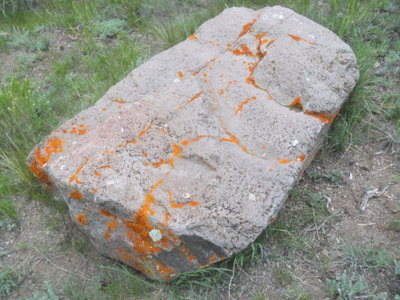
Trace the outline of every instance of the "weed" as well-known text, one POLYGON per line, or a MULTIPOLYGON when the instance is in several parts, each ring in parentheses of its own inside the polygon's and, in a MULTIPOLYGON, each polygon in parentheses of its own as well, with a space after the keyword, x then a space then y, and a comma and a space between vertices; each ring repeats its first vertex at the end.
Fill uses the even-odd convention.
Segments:
POLYGON ((110 20, 104 21, 99 21, 94 23, 93 27, 93 31, 94 35, 98 36, 103 39, 107 38, 111 38, 119 34, 126 32, 127 24, 125 21, 117 18, 115 18, 110 20))
POLYGON ((27 299, 30 300, 58 300, 59 298, 56 294, 50 282, 44 280, 43 287, 46 290, 44 291, 36 291, 31 298, 27 299))
POLYGON ((12 267, 6 265, 0 264, 0 296, 9 296, 14 288, 18 285, 19 281, 19 277, 16 272, 12 267))
POLYGON ((31 51, 43 51, 48 50, 49 42, 48 38, 39 36, 40 37, 36 37, 32 36, 30 31, 28 30, 22 30, 14 29, 14 31, 12 35, 11 36, 11 41, 7 42, 9 47, 17 49, 24 48, 31 51))
POLYGON ((328 291, 331 296, 336 297, 340 300, 349 300, 353 299, 357 296, 366 296, 368 287, 365 281, 364 277, 359 277, 356 273, 348 274, 345 270, 342 274, 337 274, 335 280, 328 280, 328 291))
POLYGON ((291 284, 294 280, 294 279, 291 272, 287 269, 285 269, 281 267, 274 270, 272 273, 273 278, 282 286, 285 286, 291 284))
POLYGON ((14 220, 18 219, 17 218, 17 216, 15 206, 12 200, 3 198, 0 202, 0 220, 7 218, 14 220))
POLYGON ((22 53, 17 56, 18 63, 21 65, 29 67, 36 61, 36 55, 29 53, 22 53))
POLYGON ((372 270, 376 271, 383 270, 391 268, 393 260, 393 256, 385 250, 381 248, 371 249, 365 246, 366 245, 348 243, 344 246, 343 251, 344 259, 349 269, 355 272, 363 271, 368 270, 372 270))

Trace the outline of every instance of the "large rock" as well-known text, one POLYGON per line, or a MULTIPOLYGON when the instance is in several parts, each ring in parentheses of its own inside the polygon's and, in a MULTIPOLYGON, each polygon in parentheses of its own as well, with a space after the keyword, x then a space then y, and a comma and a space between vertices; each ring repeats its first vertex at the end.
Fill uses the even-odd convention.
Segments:
POLYGON ((358 79, 356 59, 351 49, 331 31, 288 9, 277 6, 255 11, 244 8, 231 8, 205 23, 188 39, 150 59, 109 90, 93 107, 83 111, 54 131, 32 151, 28 159, 32 170, 54 193, 66 201, 73 219, 101 253, 142 271, 151 278, 169 280, 183 272, 206 267, 244 249, 272 222, 288 194, 314 155, 325 132, 358 79))

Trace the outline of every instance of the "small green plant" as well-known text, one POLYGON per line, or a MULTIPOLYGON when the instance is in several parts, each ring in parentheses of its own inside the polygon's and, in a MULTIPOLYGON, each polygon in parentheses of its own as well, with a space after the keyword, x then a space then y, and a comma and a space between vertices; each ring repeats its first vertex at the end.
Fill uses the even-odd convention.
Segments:
POLYGON ((59 298, 56 294, 50 282, 46 281, 44 281, 43 285, 44 291, 36 291, 31 298, 27 299, 30 300, 58 300, 59 298))
POLYGON ((31 34, 30 30, 22 30, 14 29, 14 31, 10 38, 12 40, 7 43, 9 47, 17 49, 24 48, 27 50, 34 51, 43 51, 48 50, 49 45, 49 41, 47 37, 40 36, 36 37, 31 34))
POLYGON ((93 26, 93 32, 95 36, 98 36, 104 39, 107 38, 111 38, 119 34, 126 32, 127 27, 127 23, 123 20, 116 18, 113 19, 105 21, 99 21, 94 23, 93 26))
POLYGON ((337 297, 334 299, 343 300, 352 300, 359 296, 367 296, 368 287, 363 276, 360 277, 355 273, 348 274, 346 270, 343 273, 337 274, 335 279, 331 280, 328 280, 328 293, 333 297, 337 297))
POLYGON ((1 264, 0 265, 0 296, 9 296, 14 288, 18 285, 19 281, 19 278, 16 272, 12 267, 1 264))

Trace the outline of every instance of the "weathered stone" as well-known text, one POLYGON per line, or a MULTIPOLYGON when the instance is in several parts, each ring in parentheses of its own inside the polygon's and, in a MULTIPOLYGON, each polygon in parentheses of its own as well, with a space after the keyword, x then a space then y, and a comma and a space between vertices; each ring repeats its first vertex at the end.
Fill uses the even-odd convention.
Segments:
POLYGON ((150 59, 109 90, 93 107, 83 111, 54 131, 31 153, 28 159, 32 170, 48 187, 67 202, 71 216, 102 254, 121 261, 155 279, 168 280, 181 273, 208 266, 242 250, 259 235, 274 218, 286 197, 314 155, 323 135, 358 79, 356 59, 351 49, 329 30, 288 9, 277 6, 256 11, 244 8, 231 8, 205 23, 188 39, 150 59))

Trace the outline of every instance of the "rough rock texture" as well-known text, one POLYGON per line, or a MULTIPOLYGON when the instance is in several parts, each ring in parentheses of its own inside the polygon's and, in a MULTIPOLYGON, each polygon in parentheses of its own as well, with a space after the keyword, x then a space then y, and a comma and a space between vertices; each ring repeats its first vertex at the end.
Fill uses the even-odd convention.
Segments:
POLYGON ((32 170, 48 187, 67 202, 72 217, 102 254, 121 261, 155 279, 168 280, 184 272, 208 266, 242 250, 259 235, 274 218, 289 192, 317 150, 320 140, 358 79, 356 59, 351 49, 329 30, 288 9, 278 6, 255 11, 244 8, 231 8, 205 23, 188 39, 150 59, 109 90, 94 106, 82 112, 51 133, 27 158, 32 170))

